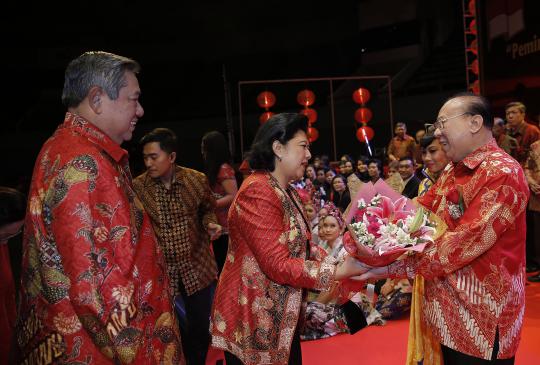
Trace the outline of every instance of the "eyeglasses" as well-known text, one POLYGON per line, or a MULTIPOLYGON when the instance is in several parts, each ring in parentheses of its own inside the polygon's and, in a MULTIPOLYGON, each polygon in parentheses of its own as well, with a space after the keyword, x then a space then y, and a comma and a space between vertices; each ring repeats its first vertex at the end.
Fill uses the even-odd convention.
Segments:
POLYGON ((0 242, 4 242, 9 240, 17 236, 22 233, 23 229, 24 226, 22 226, 14 233, 4 235, 0 235, 0 242))
POLYGON ((434 124, 429 123, 425 123, 424 125, 424 129, 427 136, 430 136, 434 134, 435 130, 434 124))
POLYGON ((465 115, 473 115, 469 112, 466 112, 461 114, 452 116, 451 117, 438 119, 437 121, 433 123, 433 127, 436 129, 442 130, 444 129, 444 125, 448 120, 452 119, 465 115))

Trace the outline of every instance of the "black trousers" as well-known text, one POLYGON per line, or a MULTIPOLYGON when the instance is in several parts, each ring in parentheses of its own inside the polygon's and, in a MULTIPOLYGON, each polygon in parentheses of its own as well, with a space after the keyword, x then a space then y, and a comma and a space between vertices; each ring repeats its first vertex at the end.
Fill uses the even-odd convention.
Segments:
POLYGON ((212 246, 215 258, 218 268, 218 275, 220 274, 223 268, 226 259, 228 248, 228 244, 229 236, 226 234, 220 236, 217 240, 212 241, 212 246))
POLYGON ((487 365, 491 364, 506 365, 514 365, 515 357, 508 359, 496 359, 499 351, 499 339, 498 330, 497 330, 495 339, 495 343, 493 352, 491 360, 487 360, 471 356, 457 351, 447 347, 441 344, 441 348, 443 359, 444 365, 487 365))
POLYGON ((211 307, 215 289, 215 282, 211 285, 193 294, 188 296, 182 284, 179 285, 183 303, 179 304, 180 300, 177 300, 177 312, 179 315, 180 327, 182 339, 182 345, 186 359, 187 365, 205 365, 206 357, 210 341, 210 336, 209 331, 211 307))
MULTIPOLYGON (((300 342, 300 336, 298 328, 297 328, 294 334, 293 339, 291 345, 291 349, 289 358, 288 365, 301 365, 302 363, 301 347, 300 342)), ((226 365, 243 365, 243 363, 234 355, 224 350, 226 365)))

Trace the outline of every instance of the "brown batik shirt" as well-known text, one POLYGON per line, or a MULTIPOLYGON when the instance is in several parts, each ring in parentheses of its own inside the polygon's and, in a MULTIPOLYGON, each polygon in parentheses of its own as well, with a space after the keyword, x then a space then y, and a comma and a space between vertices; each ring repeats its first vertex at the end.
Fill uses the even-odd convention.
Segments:
POLYGON ((144 173, 134 180, 134 187, 150 217, 158 240, 164 252, 172 288, 175 296, 180 294, 180 282, 189 296, 211 284, 217 278, 217 268, 215 260, 210 248, 210 240, 206 228, 209 222, 218 223, 214 212, 215 202, 206 177, 203 173, 176 165, 176 170, 170 189, 166 188, 159 178, 155 179, 144 173))

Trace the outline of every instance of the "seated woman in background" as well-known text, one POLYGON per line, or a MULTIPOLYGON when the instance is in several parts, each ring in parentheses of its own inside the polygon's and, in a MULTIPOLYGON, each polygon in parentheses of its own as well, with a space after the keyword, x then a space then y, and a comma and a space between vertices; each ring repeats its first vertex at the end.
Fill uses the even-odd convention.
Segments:
POLYGON ((332 201, 335 206, 343 213, 347 208, 351 201, 350 193, 347 185, 347 181, 345 177, 341 175, 336 175, 332 181, 332 201))
POLYGON ((361 155, 358 159, 357 161, 356 168, 356 173, 359 179, 363 182, 368 182, 371 180, 369 175, 368 172, 368 164, 369 158, 365 156, 361 155))
MULTIPOLYGON (((333 336, 340 333, 354 333, 370 324, 384 324, 381 314, 376 311, 366 295, 361 292, 351 293, 352 297, 343 303, 339 301, 340 291, 347 290, 336 285, 326 291, 316 291, 312 290, 308 292, 308 301, 305 316, 305 322, 301 336, 301 340, 311 340, 333 336)), ((338 262, 343 260, 347 253, 343 246, 342 238, 345 225, 340 211, 330 202, 321 209, 327 215, 320 217, 319 223, 320 241, 318 246, 319 252, 314 254, 320 259, 329 256, 335 258, 338 262)))

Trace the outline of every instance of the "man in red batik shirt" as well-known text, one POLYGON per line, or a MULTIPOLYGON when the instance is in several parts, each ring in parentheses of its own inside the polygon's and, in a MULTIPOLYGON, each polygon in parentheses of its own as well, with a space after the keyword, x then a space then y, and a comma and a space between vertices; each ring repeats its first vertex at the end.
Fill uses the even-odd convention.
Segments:
POLYGON ((23 242, 23 276, 16 332, 16 346, 20 363, 136 364, 184 364, 176 322, 169 294, 169 286, 162 254, 158 247, 150 221, 133 189, 126 151, 120 147, 121 143, 130 139, 143 110, 139 102, 140 90, 136 75, 140 65, 131 59, 103 52, 87 52, 71 62, 66 69, 62 100, 68 109, 64 122, 44 145, 37 159, 33 175, 23 242))
POLYGON ((451 162, 446 168, 436 183, 418 202, 436 213, 448 226, 445 233, 421 253, 396 262, 387 267, 373 269, 359 279, 378 278, 387 276, 413 278, 415 274, 422 274, 426 280, 423 302, 423 320, 440 342, 445 365, 460 364, 512 364, 519 344, 525 304, 525 212, 529 191, 521 166, 497 145, 491 134, 492 119, 488 102, 480 96, 462 94, 448 100, 439 112, 435 133, 451 162))

